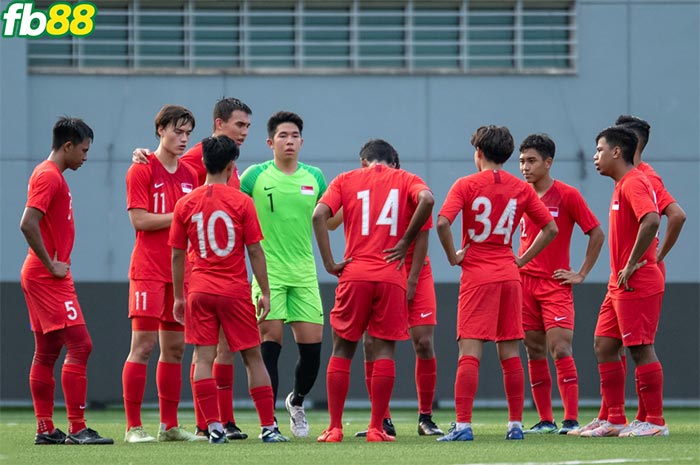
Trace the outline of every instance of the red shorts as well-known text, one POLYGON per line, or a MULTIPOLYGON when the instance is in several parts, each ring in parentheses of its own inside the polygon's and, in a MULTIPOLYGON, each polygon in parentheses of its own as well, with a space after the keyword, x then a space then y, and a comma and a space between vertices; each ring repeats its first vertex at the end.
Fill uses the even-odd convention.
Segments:
POLYGON ((521 273, 523 302, 523 313, 522 318, 524 331, 547 331, 555 327, 574 330, 574 307, 572 285, 563 285, 552 279, 537 277, 521 273))
POLYGON ((437 325, 436 312, 436 299, 434 283, 430 261, 422 267, 418 280, 414 299, 408 302, 408 327, 412 328, 416 326, 433 325, 437 325))
POLYGON ((140 280, 130 280, 129 295, 129 318, 136 318, 141 317, 157 319, 162 322, 173 323, 177 323, 173 317, 174 296, 172 283, 167 283, 158 281, 140 280))
POLYGON ((234 352, 248 349, 260 345, 260 339, 255 308, 249 299, 244 299, 211 294, 194 292, 188 295, 185 320, 185 343, 206 346, 216 346, 219 342, 220 329, 223 331, 231 351, 234 352))
POLYGON ((502 341, 523 339, 524 335, 522 323, 522 288, 520 282, 512 280, 485 284, 465 289, 461 284, 458 305, 457 328, 457 339, 471 339, 486 340, 498 342, 502 341))
POLYGON ((659 293, 651 296, 635 299, 612 299, 607 293, 602 304, 594 334, 598 337, 607 337, 621 340, 624 347, 653 344, 658 327, 662 303, 663 293, 659 293))
POLYGON ((70 326, 85 325, 83 314, 77 298, 72 277, 70 273, 66 278, 60 279, 49 277, 30 279, 21 274, 21 285, 27 305, 32 331, 39 332, 43 334, 70 326))
POLYGON ((347 281, 339 284, 336 289, 335 303, 330 315, 330 322, 332 327, 339 336, 349 341, 356 342, 360 340, 365 330, 373 337, 386 340, 409 340, 408 327, 408 316, 406 290, 397 285, 383 282, 359 281, 347 281))

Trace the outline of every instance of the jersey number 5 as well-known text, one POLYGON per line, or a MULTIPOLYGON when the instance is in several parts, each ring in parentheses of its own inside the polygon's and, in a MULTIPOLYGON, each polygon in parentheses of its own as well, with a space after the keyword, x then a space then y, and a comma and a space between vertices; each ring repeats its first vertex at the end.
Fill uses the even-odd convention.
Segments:
MULTIPOLYGON (((399 203, 399 189, 391 189, 384 204, 378 219, 377 218, 376 225, 390 225, 390 236, 396 236, 397 232, 399 203)), ((357 192, 357 198, 362 201, 362 228, 361 233, 364 237, 369 235, 369 225, 370 221, 369 216, 370 194, 369 190, 366 190, 357 192)))
POLYGON ((481 233, 477 234, 475 229, 469 227, 468 232, 471 240, 475 242, 485 242, 491 234, 502 235, 504 236, 503 244, 509 244, 514 227, 514 218, 517 206, 517 199, 510 198, 496 225, 492 230, 492 224, 490 217, 492 210, 492 203, 488 197, 478 196, 472 204, 472 211, 477 212, 475 220, 483 225, 483 229, 481 233))
POLYGON ((192 216, 192 220, 196 222, 198 239, 199 250, 201 258, 207 258, 207 242, 211 250, 219 257, 225 257, 233 250, 235 239, 234 225, 232 220, 226 212, 219 210, 215 210, 208 219, 206 226, 206 236, 205 233, 204 216, 202 212, 198 212, 192 216), (215 227, 218 220, 224 221, 226 235, 225 240, 226 244, 224 248, 220 248, 217 242, 215 232, 215 227))

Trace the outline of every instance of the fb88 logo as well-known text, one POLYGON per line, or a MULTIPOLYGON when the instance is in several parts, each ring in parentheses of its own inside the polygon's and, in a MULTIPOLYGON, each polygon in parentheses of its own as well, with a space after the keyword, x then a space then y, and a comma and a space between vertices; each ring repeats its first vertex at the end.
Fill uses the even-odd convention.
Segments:
POLYGON ((74 5, 64 2, 53 3, 46 11, 35 9, 33 2, 12 2, 2 14, 3 23, 2 30, 2 37, 13 37, 35 38, 45 33, 50 36, 59 37, 68 34, 80 37, 86 36, 92 33, 94 29, 94 18, 97 13, 97 7, 91 2, 79 2, 74 5))

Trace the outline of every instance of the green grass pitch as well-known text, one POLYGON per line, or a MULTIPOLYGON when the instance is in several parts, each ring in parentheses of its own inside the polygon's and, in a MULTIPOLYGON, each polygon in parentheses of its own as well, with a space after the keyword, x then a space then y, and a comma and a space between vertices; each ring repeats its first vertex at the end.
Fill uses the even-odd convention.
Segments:
MULTIPOLYGON (((71 465, 84 464, 156 465, 277 464, 285 465, 348 464, 414 464, 429 465, 452 464, 534 464, 540 465, 659 464, 700 464, 700 409, 668 409, 665 414, 672 434, 664 438, 611 438, 589 439, 556 435, 526 436, 525 441, 504 441, 506 409, 479 409, 474 412, 474 442, 437 443, 434 437, 419 437, 416 433, 417 416, 413 411, 395 410, 392 417, 399 433, 395 443, 368 443, 352 435, 367 426, 369 414, 368 410, 348 410, 344 416, 346 439, 341 444, 318 444, 315 439, 327 425, 328 417, 324 410, 310 410, 308 414, 311 430, 310 438, 295 439, 285 444, 263 444, 257 437, 259 430, 256 413, 251 410, 236 411, 237 424, 251 436, 245 441, 234 441, 224 445, 211 445, 207 443, 163 443, 128 445, 123 442, 124 418, 122 410, 89 411, 87 417, 90 426, 102 434, 116 439, 114 446, 33 446, 35 427, 33 413, 27 409, 2 409, 0 413, 0 464, 19 464, 71 465)), ((148 410, 143 413, 144 426, 153 436, 157 432, 158 416, 156 411, 148 410)), ((447 408, 435 412, 434 418, 446 431, 455 414, 447 408)), ((185 427, 193 428, 193 413, 183 408, 180 413, 180 420, 185 427)), ((64 409, 57 409, 54 418, 58 427, 67 431, 64 409)), ((278 411, 282 433, 289 433, 286 412, 278 411)), ((596 412, 587 408, 581 412, 582 423, 591 419, 596 412)), ((528 410, 525 415, 526 428, 537 421, 534 413, 528 410)), ((555 417, 561 417, 561 411, 555 411, 555 417)))

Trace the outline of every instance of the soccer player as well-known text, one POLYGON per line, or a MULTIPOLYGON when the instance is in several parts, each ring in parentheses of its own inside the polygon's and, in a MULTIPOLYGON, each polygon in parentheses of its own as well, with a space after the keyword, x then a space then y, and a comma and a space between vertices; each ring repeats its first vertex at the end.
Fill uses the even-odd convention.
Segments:
MULTIPOLYGON (((419 414, 417 431, 419 435, 444 435, 443 431, 432 421, 432 406, 434 399, 437 376, 437 367, 434 348, 434 329, 437 323, 436 315, 437 307, 431 264, 427 254, 429 231, 432 226, 432 218, 429 218, 409 248, 405 260, 407 277, 407 289, 409 329, 416 357, 415 374, 415 383, 418 396, 419 414)), ((374 338, 365 332, 363 336, 363 350, 365 358, 365 378, 368 394, 371 394, 371 383, 374 364, 374 355, 373 350, 374 338)), ((389 410, 386 411, 382 425, 385 432, 392 436, 396 436, 396 430, 393 424, 389 410)), ((342 208, 328 223, 329 229, 334 231, 342 222, 342 208)), ((415 205, 409 205, 405 217, 408 225, 414 212, 415 205)), ((394 153, 393 167, 400 168, 399 153, 394 153)), ((356 437, 366 437, 366 430, 355 434, 356 437)), ((360 158, 361 163, 364 168, 369 165, 366 159, 360 158)))
MULTIPOLYGON (((222 331, 217 351, 217 356, 214 362, 213 371, 217 386, 217 395, 220 420, 224 426, 227 438, 233 440, 246 439, 247 435, 236 425, 233 408, 233 394, 234 354, 227 347, 225 337, 222 331)), ((224 135, 235 141, 239 148, 244 142, 247 137, 252 113, 250 107, 237 98, 225 97, 216 102, 213 111, 213 137, 224 135)), ((198 142, 180 157, 180 162, 195 171, 198 179, 197 186, 203 185, 207 174, 203 162, 202 143, 198 142)), ((197 403, 195 401, 194 406, 197 426, 196 435, 206 435, 207 425, 200 413, 197 403)), ((134 149, 133 161, 139 163, 147 163, 148 149, 134 149)), ((234 171, 227 184, 238 189, 240 189, 239 173, 234 162, 234 171)), ((190 372, 190 382, 193 382, 194 364, 192 364, 190 372)), ((186 273, 186 283, 190 273, 186 273)))
POLYGON ((143 428, 140 416, 146 381, 147 363, 155 345, 159 342, 160 354, 156 374, 160 411, 159 441, 180 441, 207 440, 186 431, 178 425, 177 411, 181 392, 181 361, 184 349, 184 327, 173 318, 173 289, 168 236, 176 201, 192 191, 197 182, 196 174, 179 161, 178 157, 183 153, 196 122, 190 111, 181 106, 164 105, 155 117, 155 132, 160 141, 158 148, 149 156, 149 164, 133 164, 126 174, 127 206, 130 220, 137 234, 130 265, 129 315, 132 327, 132 337, 130 351, 124 366, 122 376, 124 401, 127 424, 125 442, 135 443, 156 441, 143 428))
POLYGON ((663 371, 654 349, 654 340, 658 325, 664 288, 663 275, 656 262, 656 234, 661 221, 652 185, 642 171, 634 168, 634 155, 638 140, 633 130, 618 126, 602 130, 596 138, 595 166, 601 175, 611 177, 615 182, 610 208, 609 237, 611 272, 607 293, 601 307, 595 331, 594 346, 601 382, 601 392, 607 411, 607 419, 601 421, 598 427, 581 432, 580 436, 591 437, 620 436, 627 423, 624 409, 625 393, 625 372, 619 349, 627 347, 636 365, 635 376, 638 392, 646 410, 645 426, 625 431, 623 436, 665 436, 669 434, 663 415, 663 371))
MULTIPOLYGON (((637 137, 638 141, 634 156, 634 165, 646 175, 655 193, 659 214, 667 216, 667 223, 663 241, 657 249, 656 257, 657 263, 665 279, 665 270, 664 259, 675 243, 679 235, 686 218, 685 212, 666 189, 661 178, 649 164, 642 161, 642 153, 649 139, 650 129, 649 123, 642 119, 631 115, 620 115, 615 122, 615 124, 631 129, 637 137)), ((646 416, 646 411, 643 403, 639 401, 641 395, 637 391, 638 407, 636 418, 620 433, 626 436, 628 432, 644 423, 646 416)), ((598 416, 590 423, 582 428, 582 431, 594 429, 600 426, 600 422, 607 419, 607 407, 603 400, 598 416)), ((627 369, 625 352, 623 347, 620 353, 625 374, 627 369)))
POLYGON ((367 160, 369 166, 341 174, 336 177, 314 211, 313 223, 318 245, 326 270, 339 278, 334 307, 331 313, 331 324, 333 331, 333 350, 327 370, 327 390, 330 425, 318 438, 318 442, 339 442, 343 440, 342 417, 350 379, 350 365, 359 340, 366 330, 374 339, 373 348, 374 364, 370 386, 371 418, 366 437, 367 442, 395 441, 382 428, 384 414, 388 407, 395 378, 394 347, 397 340, 408 339, 407 279, 405 271, 400 269, 409 246, 430 216, 434 201, 431 191, 420 178, 405 171, 392 167, 395 151, 390 144, 382 140, 371 140, 361 148, 360 157, 367 160), (328 235, 327 220, 342 207, 346 244, 344 260, 337 264, 333 258, 328 235), (410 223, 403 220, 410 203, 416 205, 410 223), (393 262, 400 260, 399 266, 393 262))
MULTIPOLYGON (((271 294, 271 310, 265 321, 259 325, 262 341, 261 347, 263 359, 270 375, 275 399, 277 398, 278 376, 278 360, 281 349, 284 323, 290 324, 299 352, 299 356, 295 370, 293 391, 285 398, 285 405, 289 413, 292 434, 297 437, 307 437, 309 429, 303 405, 304 397, 310 392, 318 375, 323 329, 323 310, 319 291, 311 238, 311 217, 316 203, 326 189, 326 183, 322 173, 318 168, 299 162, 299 152, 302 146, 303 121, 296 113, 283 111, 272 115, 267 122, 268 144, 273 153, 273 160, 251 166, 241 175, 241 191, 253 198, 264 236, 261 243, 266 257, 271 294)), ((253 280, 253 299, 257 301, 261 292, 257 281, 253 280)))
MULTIPOLYGON (((545 134, 533 134, 526 137, 520 145, 520 169, 525 179, 533 188, 553 216, 559 232, 552 242, 536 257, 520 269, 523 293, 523 325, 532 395, 541 421, 523 433, 567 433, 578 428, 578 377, 572 350, 574 323, 574 306, 572 286, 583 282, 597 260, 604 241, 604 234, 598 221, 577 189, 551 177, 550 171, 555 153, 555 142, 545 134), (577 272, 570 268, 569 250, 574 225, 578 225, 589 238, 583 263, 577 272), (564 421, 558 430, 553 417, 551 396, 552 382, 547 356, 547 351, 555 362, 557 377, 557 383, 564 408, 564 421)), ((539 229, 528 215, 524 215, 521 221, 520 255, 524 254, 537 236, 539 229)))
POLYGON ((519 355, 519 344, 523 337, 522 312, 522 291, 518 269, 530 262, 557 235, 557 225, 548 210, 529 185, 503 170, 503 165, 510 157, 514 149, 514 142, 508 128, 490 125, 479 127, 470 139, 475 149, 474 159, 478 172, 458 179, 450 189, 438 217, 437 231, 450 265, 460 265, 462 269, 459 294, 457 324, 459 359, 455 385, 456 422, 450 432, 437 441, 461 441, 474 440, 471 426, 473 403, 478 384, 478 372, 484 341, 495 341, 503 373, 509 418, 506 440, 523 440, 522 415, 524 400, 524 374, 519 355), (540 231, 528 249, 520 257, 514 257, 511 244, 513 232, 525 212, 540 231), (462 212, 462 248, 456 252, 451 231, 451 223, 462 212))
POLYGON ((247 279, 244 246, 248 251, 252 269, 262 291, 256 307, 261 311, 258 321, 262 322, 269 311, 270 292, 266 272, 265 257, 260 244, 262 234, 252 201, 237 189, 226 185, 234 172, 234 162, 239 153, 236 143, 226 136, 215 136, 203 140, 201 145, 207 173, 204 185, 178 201, 175 207, 170 235, 174 294, 174 318, 185 325, 186 343, 195 344, 194 359, 194 398, 208 426, 209 442, 224 443, 228 439, 220 419, 217 396, 217 384, 212 373, 220 331, 225 335, 227 348, 233 351, 240 351, 248 373, 250 394, 258 412, 262 428, 261 439, 265 442, 288 442, 287 438, 275 431, 273 397, 270 379, 260 354, 260 338, 256 322, 256 309, 251 303, 251 290, 247 279), (195 256, 187 297, 189 304, 185 306, 184 278, 185 270, 185 257, 188 242, 194 245, 195 256))
POLYGON ((21 271, 21 284, 27 305, 31 329, 34 333, 35 349, 29 377, 29 382, 37 424, 35 445, 70 444, 114 444, 112 439, 102 437, 95 431, 87 427, 84 416, 87 390, 87 362, 93 345, 76 294, 70 268, 70 255, 74 244, 75 232, 71 193, 63 174, 66 169, 77 170, 86 161, 93 135, 92 130, 82 119, 63 117, 54 124, 52 150, 47 159, 36 166, 29 180, 27 203, 19 226, 30 248, 21 271), (61 372, 61 381, 69 424, 68 435, 54 426, 53 419, 55 380, 54 367, 64 345, 66 353, 61 372))

